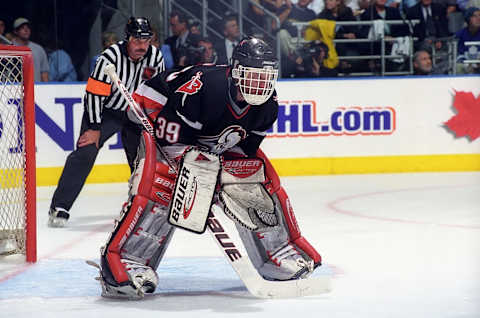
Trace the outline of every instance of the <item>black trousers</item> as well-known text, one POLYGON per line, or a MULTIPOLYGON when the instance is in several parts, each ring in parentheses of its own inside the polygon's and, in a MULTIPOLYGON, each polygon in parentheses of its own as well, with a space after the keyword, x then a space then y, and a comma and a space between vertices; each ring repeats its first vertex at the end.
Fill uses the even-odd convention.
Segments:
MULTIPOLYGON (((134 164, 140 139, 141 130, 140 126, 135 124, 128 120, 125 112, 105 109, 103 112, 102 122, 100 132, 99 149, 93 144, 78 148, 78 147, 68 156, 61 176, 51 202, 51 208, 59 207, 70 210, 74 202, 78 196, 84 185, 85 181, 92 169, 99 151, 106 141, 117 132, 121 131, 121 138, 129 165, 132 173, 134 169, 134 164)), ((84 112, 82 120, 80 135, 89 129, 88 122, 88 114, 84 112)))

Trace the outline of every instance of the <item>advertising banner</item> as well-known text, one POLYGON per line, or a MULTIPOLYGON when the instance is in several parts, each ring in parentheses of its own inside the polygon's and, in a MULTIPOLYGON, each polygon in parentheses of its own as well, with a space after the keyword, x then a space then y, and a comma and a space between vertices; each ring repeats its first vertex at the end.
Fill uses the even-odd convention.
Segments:
MULTIPOLYGON (((476 76, 461 77, 410 77, 322 80, 283 80, 278 83, 279 116, 261 147, 282 175, 419 171, 447 171, 480 170, 480 77, 476 76)), ((74 148, 78 137, 83 110, 83 99, 85 83, 73 84, 36 84, 35 89, 37 168, 39 184, 55 184, 68 155, 74 148)), ((122 181, 129 172, 118 133, 105 143, 95 163, 103 172, 100 177, 97 168, 90 177, 90 182, 122 181)), ((2 123, 1 118, 7 118, 8 109, 0 109, 0 129, 14 123, 2 123)), ((2 101, 3 105, 16 104, 2 101)))

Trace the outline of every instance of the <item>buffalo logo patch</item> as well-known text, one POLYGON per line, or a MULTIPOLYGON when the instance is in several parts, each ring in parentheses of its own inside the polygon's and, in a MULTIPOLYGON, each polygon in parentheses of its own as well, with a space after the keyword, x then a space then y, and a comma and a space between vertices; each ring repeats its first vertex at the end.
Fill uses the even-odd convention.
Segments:
POLYGON ((176 92, 183 93, 188 95, 192 95, 197 93, 201 88, 203 86, 203 82, 199 79, 203 73, 199 71, 200 72, 197 72, 195 76, 193 76, 191 80, 185 83, 179 87, 176 91, 176 92))

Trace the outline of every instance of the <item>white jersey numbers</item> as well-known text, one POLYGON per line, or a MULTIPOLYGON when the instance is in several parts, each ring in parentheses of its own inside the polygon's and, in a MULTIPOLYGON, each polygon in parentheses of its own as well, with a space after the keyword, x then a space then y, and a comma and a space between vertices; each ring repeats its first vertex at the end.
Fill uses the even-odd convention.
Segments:
POLYGON ((180 129, 180 125, 178 123, 174 122, 167 122, 167 120, 163 117, 158 117, 156 120, 156 130, 155 134, 157 139, 163 139, 168 142, 172 144, 178 142, 180 129))

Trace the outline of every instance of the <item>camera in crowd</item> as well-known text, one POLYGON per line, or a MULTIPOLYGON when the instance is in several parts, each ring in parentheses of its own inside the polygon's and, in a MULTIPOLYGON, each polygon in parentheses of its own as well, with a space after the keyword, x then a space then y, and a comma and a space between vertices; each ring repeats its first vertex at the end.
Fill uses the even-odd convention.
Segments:
POLYGON ((186 41, 184 45, 180 46, 178 49, 178 53, 183 66, 188 65, 194 65, 208 63, 216 63, 216 54, 213 48, 213 44, 210 40, 196 37, 194 41, 186 41))
POLYGON ((299 50, 298 55, 302 58, 304 66, 306 67, 313 65, 313 59, 315 59, 317 63, 321 63, 328 58, 328 54, 329 50, 327 45, 323 42, 318 40, 307 43, 299 50))
POLYGON ((199 47, 195 44, 190 43, 186 42, 186 43, 178 48, 178 56, 183 57, 183 61, 184 65, 194 65, 199 63, 201 57, 205 50, 203 47, 199 47))
POLYGON ((329 54, 329 48, 324 42, 320 41, 313 41, 304 45, 297 53, 296 63, 294 72, 296 77, 334 77, 338 75, 337 70, 329 68, 324 65, 324 61, 328 58, 329 54))

